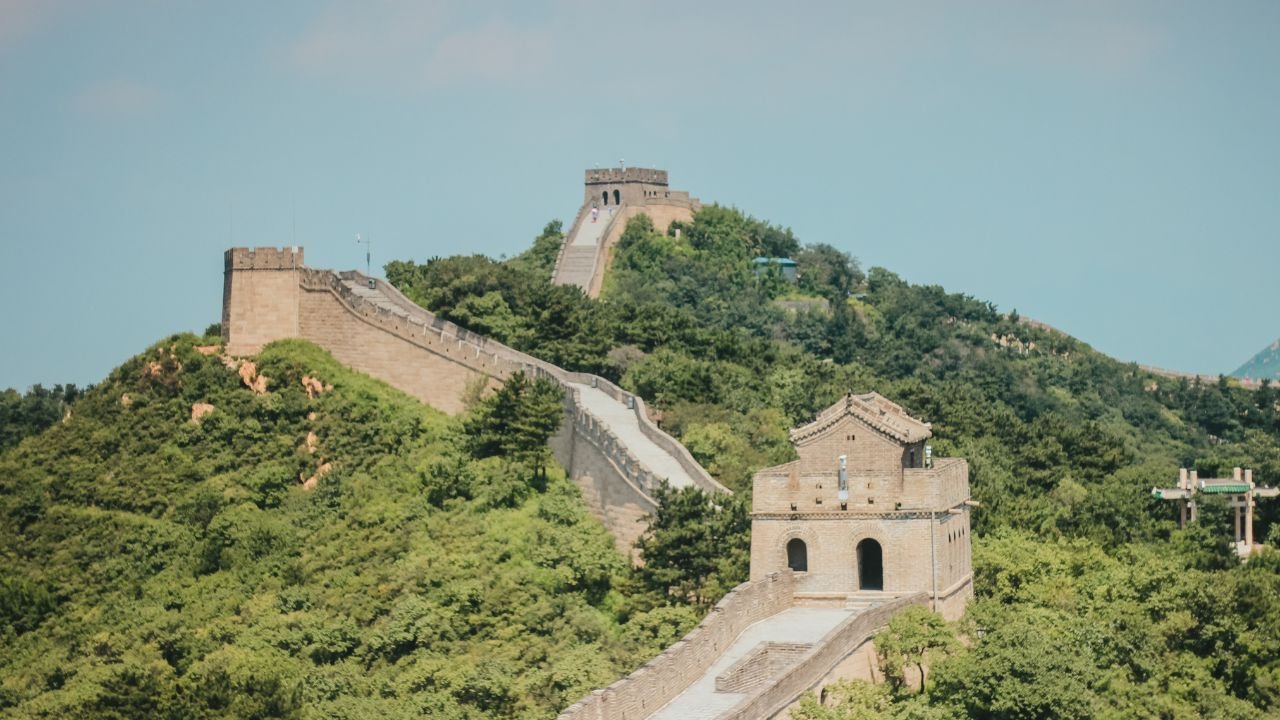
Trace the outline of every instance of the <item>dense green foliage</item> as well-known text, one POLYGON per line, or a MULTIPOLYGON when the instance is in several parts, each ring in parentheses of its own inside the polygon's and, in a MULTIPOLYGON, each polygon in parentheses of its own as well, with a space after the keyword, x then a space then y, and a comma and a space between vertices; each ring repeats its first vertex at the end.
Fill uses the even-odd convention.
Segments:
MULTIPOLYGON (((563 235, 550 223, 529 251, 504 263, 477 256, 389 264, 386 274, 407 294, 443 316, 570 369, 599 372, 646 398, 664 426, 737 495, 712 500, 693 490, 662 491, 640 568, 631 569, 546 452, 561 402, 553 387, 519 375, 458 418, 447 418, 295 341, 272 345, 255 360, 269 392, 256 395, 222 359, 197 352, 198 337, 176 336, 133 359, 80 399, 5 395, 0 409, 0 529, 0 713, 9 718, 120 717, 546 718, 591 688, 603 686, 672 642, 747 572, 751 473, 793 457, 786 432, 848 391, 877 390, 933 424, 936 454, 968 457, 976 496, 975 601, 962 624, 949 627, 928 614, 903 615, 880 638, 885 685, 844 684, 804 703, 796 718, 1275 718, 1280 699, 1280 561, 1271 551, 1241 565, 1227 547, 1227 508, 1209 503, 1201 526, 1179 532, 1149 487, 1172 482, 1180 465, 1211 474, 1251 466, 1264 484, 1280 481, 1280 397, 1270 385, 1258 391, 1157 378, 967 296, 912 284, 825 244, 802 245, 790 230, 713 206, 663 235, 641 216, 627 225, 599 301, 547 281, 563 235), (796 283, 750 262, 756 256, 791 256, 800 268, 796 283), (302 376, 320 377, 332 390, 307 393, 302 376), (193 421, 198 402, 215 409, 193 421)), ((1280 540, 1279 507, 1262 505, 1257 534, 1280 540)))
POLYGON ((531 247, 523 253, 509 260, 509 264, 518 269, 537 275, 550 276, 553 272, 558 255, 564 239, 561 222, 557 220, 549 222, 535 239, 531 247))
POLYGON ((463 418, 448 418, 374 380, 354 374, 313 346, 294 341, 271 345, 255 360, 269 392, 257 396, 220 358, 195 351, 200 339, 177 335, 122 366, 74 405, 71 417, 0 456, 0 716, 20 718, 404 718, 545 717, 655 653, 689 627, 695 615, 661 608, 630 580, 626 561, 545 452, 545 440, 560 420, 559 395, 545 384, 519 381, 487 398, 463 418), (334 387, 311 398, 302 376, 315 376, 334 387), (196 421, 191 414, 197 402, 216 408, 196 421), (299 485, 328 463, 312 491, 299 485), (511 405, 523 423, 508 422, 511 405))
MULTIPOLYGON (((1280 397, 1273 386, 1250 392, 1223 380, 1208 384, 1161 378, 1102 356, 1083 343, 967 296, 912 284, 880 267, 864 273, 850 256, 827 245, 803 246, 790 232, 727 208, 711 207, 664 235, 643 217, 631 221, 619 242, 602 297, 595 301, 511 265, 476 257, 389 265, 391 280, 425 306, 531 352, 548 352, 571 369, 602 372, 648 400, 664 426, 724 483, 744 492, 753 470, 792 458, 786 432, 849 391, 877 390, 933 424, 935 452, 969 459, 973 494, 983 505, 975 515, 976 602, 953 653, 938 662, 925 693, 913 693, 905 686, 848 690, 857 712, 809 717, 1256 717, 1280 708, 1273 691, 1280 666, 1277 562, 1267 554, 1241 567, 1228 548, 1227 510, 1210 502, 1201 527, 1176 531, 1171 506, 1152 499, 1150 487, 1174 483, 1180 465, 1211 475, 1250 466, 1264 485, 1280 481, 1280 397), (800 276, 791 284, 774 271, 755 274, 752 257, 792 256, 800 276)), ((641 581, 676 601, 704 607, 745 575, 729 558, 746 543, 723 530, 748 533, 743 496, 717 507, 694 494, 670 493, 643 548, 648 559, 641 581), (724 557, 687 548, 724 547, 724 557)), ((1257 536, 1280 540, 1280 506, 1264 502, 1259 509, 1257 536)), ((898 675, 909 659, 937 652, 904 642, 891 653, 898 675)))
POLYGON ((712 499, 695 487, 672 489, 663 485, 654 497, 660 507, 653 517, 647 533, 637 544, 646 563, 636 570, 640 582, 656 596, 678 600, 700 607, 710 606, 745 578, 749 570, 749 497, 745 494, 712 499))
MULTIPOLYGON (((660 411, 663 426, 682 439, 698 459, 731 488, 744 488, 754 469, 791 458, 786 432, 847 392, 876 389, 933 424, 936 452, 970 459, 975 496, 985 504, 977 519, 981 530, 1011 526, 1055 536, 1089 536, 1105 545, 1167 537, 1169 513, 1140 491, 1173 480, 1180 464, 1211 474, 1249 465, 1267 483, 1280 479, 1280 394, 1273 386, 1254 393, 1222 381, 1205 384, 1156 377, 1097 353, 1077 340, 998 312, 992 305, 933 286, 913 286, 881 267, 864 274, 852 258, 826 245, 801 246, 789 232, 725 208, 711 207, 700 212, 678 237, 656 233, 643 215, 630 222, 621 238, 602 300, 592 301, 572 287, 552 286, 547 277, 477 256, 389 264, 387 277, 427 308, 571 369, 602 373, 645 398, 660 411), (788 255, 799 262, 799 281, 792 286, 776 274, 755 275, 749 260, 758 255, 788 255)), ((1280 508, 1263 505, 1261 535, 1280 514, 1280 508)))
POLYGON ((37 384, 23 394, 11 389, 0 391, 0 452, 12 447, 25 437, 37 434, 66 417, 70 405, 84 393, 73 384, 57 385, 50 389, 37 384))

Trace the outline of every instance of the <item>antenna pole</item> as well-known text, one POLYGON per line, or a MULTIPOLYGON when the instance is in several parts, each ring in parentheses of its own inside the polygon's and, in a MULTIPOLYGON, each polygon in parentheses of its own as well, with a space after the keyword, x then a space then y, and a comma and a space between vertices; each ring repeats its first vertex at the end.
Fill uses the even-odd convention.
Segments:
POLYGON ((371 239, 366 239, 361 237, 361 233, 356 235, 356 242, 359 244, 364 244, 366 247, 366 275, 371 278, 371 239))

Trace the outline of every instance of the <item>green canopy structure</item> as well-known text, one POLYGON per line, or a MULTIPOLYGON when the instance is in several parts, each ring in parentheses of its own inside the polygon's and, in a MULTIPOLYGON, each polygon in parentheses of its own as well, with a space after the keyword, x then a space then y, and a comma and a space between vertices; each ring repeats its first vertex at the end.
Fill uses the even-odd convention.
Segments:
POLYGON ((1185 468, 1180 469, 1178 485, 1173 488, 1152 487, 1152 495, 1158 499, 1178 502, 1179 511, 1179 526, 1184 529, 1188 522, 1198 522, 1198 509, 1196 498, 1198 494, 1228 496, 1228 507, 1232 508, 1234 515, 1235 541, 1238 552, 1245 558, 1254 551, 1253 532, 1253 517, 1256 500, 1273 498, 1280 495, 1280 487, 1257 487, 1253 480, 1253 471, 1236 467, 1231 478, 1199 478, 1196 470, 1189 471, 1185 468))

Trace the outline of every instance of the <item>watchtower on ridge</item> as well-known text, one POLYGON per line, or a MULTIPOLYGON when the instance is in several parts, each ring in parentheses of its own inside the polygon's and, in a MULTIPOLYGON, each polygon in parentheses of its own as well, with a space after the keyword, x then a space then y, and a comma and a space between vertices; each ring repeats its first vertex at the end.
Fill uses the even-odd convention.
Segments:
POLYGON ((673 222, 691 223, 694 213, 702 207, 700 201, 687 192, 670 190, 667 171, 652 168, 618 167, 585 170, 583 203, 566 235, 553 271, 552 280, 554 284, 579 286, 589 297, 598 297, 612 253, 629 220, 639 214, 647 214, 655 229, 665 233, 673 222))
POLYGON ((933 458, 929 444, 930 426, 911 416, 900 406, 873 392, 862 395, 849 394, 821 413, 815 421, 790 431, 799 459, 759 471, 753 480, 751 579, 756 580, 789 568, 804 575, 798 585, 799 596, 838 598, 857 593, 878 592, 900 594, 921 591, 930 594, 934 608, 950 619, 959 618, 973 593, 969 534, 970 513, 977 504, 970 499, 967 462, 961 458, 933 458))
POLYGON ((675 204, 688 204, 690 198, 687 192, 669 190, 667 171, 648 168, 603 168, 585 170, 584 206, 606 207, 624 205, 669 204, 674 196, 675 204))

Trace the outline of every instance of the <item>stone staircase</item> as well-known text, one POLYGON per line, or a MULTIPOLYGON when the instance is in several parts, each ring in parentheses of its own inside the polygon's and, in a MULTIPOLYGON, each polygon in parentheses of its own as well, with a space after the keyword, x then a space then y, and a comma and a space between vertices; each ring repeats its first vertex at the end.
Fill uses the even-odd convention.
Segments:
POLYGON ((560 252, 552 278, 553 283, 563 285, 576 285, 585 292, 589 292, 596 274, 601 253, 605 252, 604 242, 615 219, 622 214, 622 206, 614 206, 602 210, 593 222, 590 213, 591 207, 583 206, 560 252))
POLYGON ((575 245, 571 245, 566 248, 554 280, 555 284, 568 285, 576 285, 585 291, 589 286, 593 277, 598 248, 575 245))

